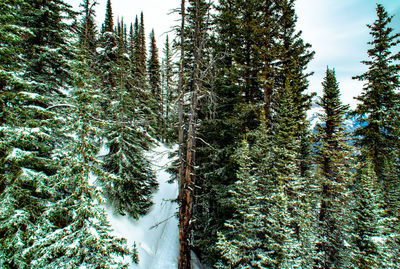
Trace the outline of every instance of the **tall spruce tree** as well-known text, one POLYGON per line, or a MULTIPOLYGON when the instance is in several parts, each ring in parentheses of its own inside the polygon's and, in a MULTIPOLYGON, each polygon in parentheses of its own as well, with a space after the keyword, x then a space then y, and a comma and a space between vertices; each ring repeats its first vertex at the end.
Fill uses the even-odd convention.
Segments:
POLYGON ((94 8, 98 2, 89 0, 84 0, 81 6, 83 8, 81 21, 79 25, 79 44, 82 49, 91 57, 95 56, 97 44, 97 32, 95 20, 95 12, 94 8))
POLYGON ((356 98, 359 102, 354 112, 361 126, 355 130, 359 145, 367 149, 363 151, 371 157, 377 178, 383 185, 386 200, 392 208, 397 207, 398 197, 391 197, 390 190, 399 183, 396 176, 392 174, 395 159, 394 155, 399 144, 398 130, 399 107, 399 98, 398 91, 400 84, 399 75, 400 67, 397 62, 400 58, 400 54, 394 52, 394 48, 400 43, 400 34, 394 34, 390 25, 392 18, 386 11, 382 5, 378 4, 376 9, 377 15, 377 19, 372 25, 368 25, 372 39, 369 43, 371 47, 368 51, 369 60, 362 61, 369 69, 363 74, 353 78, 365 82, 362 94, 356 98))
POLYGON ((173 136, 173 124, 176 120, 176 106, 174 105, 174 101, 177 97, 176 89, 176 83, 174 79, 175 74, 173 62, 173 51, 172 51, 168 35, 167 35, 163 51, 164 55, 161 67, 162 87, 164 110, 163 108, 164 113, 163 117, 164 119, 163 134, 167 143, 173 136))
POLYGON ((233 156, 237 146, 247 129, 254 130, 258 125, 258 116, 259 110, 257 106, 263 98, 262 87, 258 79, 258 75, 261 68, 259 64, 260 58, 255 56, 254 28, 262 23, 257 18, 262 9, 260 1, 220 1, 215 22, 217 33, 214 43, 210 45, 215 48, 213 55, 216 60, 216 82, 212 90, 215 96, 213 106, 201 106, 199 117, 202 123, 199 128, 199 136, 213 147, 202 144, 199 145, 197 158, 199 163, 199 167, 196 194, 195 216, 197 220, 194 233, 196 248, 202 259, 214 265, 220 253, 213 247, 217 238, 217 231, 222 231, 225 221, 232 217, 231 203, 224 202, 230 195, 227 187, 236 181, 237 166, 233 156))
POLYGON ((164 139, 162 132, 163 132, 164 119, 163 117, 164 111, 163 96, 161 85, 161 69, 155 35, 153 29, 150 34, 150 43, 149 58, 147 64, 147 69, 148 79, 150 90, 150 97, 154 113, 152 114, 156 117, 152 121, 152 125, 153 125, 159 139, 164 139))
POLYGON ((343 105, 340 99, 340 92, 334 70, 327 68, 325 77, 322 83, 323 89, 323 95, 318 104, 322 107, 323 112, 320 116, 321 124, 317 124, 316 145, 316 153, 315 162, 317 165, 317 171, 316 176, 319 189, 318 194, 320 198, 320 205, 318 209, 317 246, 318 255, 317 259, 317 268, 344 268, 347 260, 348 253, 346 250, 345 241, 348 240, 348 219, 349 221, 348 203, 350 196, 351 173, 352 167, 350 142, 348 137, 345 132, 344 119, 349 107, 348 105, 343 105))
POLYGON ((112 7, 111 0, 107 0, 106 7, 105 20, 102 26, 101 32, 103 33, 106 32, 113 32, 114 30, 114 25, 112 7))
POLYGON ((390 25, 392 19, 381 4, 377 4, 376 12, 378 17, 373 24, 368 26, 372 40, 368 44, 371 46, 368 52, 369 59, 363 62, 368 68, 367 72, 353 78, 365 82, 361 95, 356 98, 359 102, 356 108, 353 112, 361 126, 355 130, 357 144, 363 148, 364 159, 371 160, 376 177, 384 192, 383 197, 389 210, 388 215, 395 218, 389 226, 392 234, 394 257, 399 253, 400 245, 400 241, 398 236, 400 229, 400 213, 399 208, 400 196, 398 191, 400 184, 398 170, 399 142, 400 118, 399 113, 400 109, 399 104, 399 90, 400 82, 399 78, 400 64, 399 66, 400 52, 395 50, 400 42, 400 34, 394 33, 390 25))
POLYGON ((351 226, 350 251, 349 255, 350 263, 348 267, 355 268, 369 269, 376 268, 393 268, 389 260, 389 254, 387 240, 384 230, 383 219, 386 214, 383 209, 382 198, 382 191, 376 176, 371 159, 364 159, 365 153, 359 158, 359 166, 356 173, 354 181, 354 201, 351 210, 352 214, 351 219, 351 226))
MULTIPOLYGON (((286 87, 279 92, 277 98, 279 106, 274 109, 275 112, 271 120, 271 127, 272 140, 270 148, 265 149, 271 151, 271 155, 266 163, 266 167, 270 167, 270 171, 266 170, 267 179, 271 177, 274 181, 264 184, 272 184, 277 189, 279 185, 283 185, 283 191, 287 197, 288 215, 289 213, 287 226, 294 230, 291 238, 291 244, 297 246, 291 250, 289 264, 294 267, 298 266, 302 268, 312 268, 313 264, 312 259, 315 253, 315 249, 313 245, 314 239, 312 231, 312 224, 314 220, 311 214, 311 205, 310 178, 303 177, 301 173, 301 155, 299 149, 301 146, 301 137, 297 136, 296 127, 298 123, 297 120, 296 102, 288 82, 286 82, 286 87)), ((271 193, 274 194, 274 188, 271 193)))
POLYGON ((155 37, 154 30, 155 29, 153 29, 150 34, 150 44, 149 57, 147 67, 151 92, 156 102, 161 105, 161 83, 160 64, 158 54, 158 50, 155 37))
POLYGON ((293 266, 292 261, 294 257, 292 250, 298 247, 293 240, 294 231, 290 224, 290 215, 288 209, 288 198, 285 192, 285 184, 282 177, 277 174, 265 173, 265 169, 269 167, 269 163, 273 161, 273 156, 269 151, 271 144, 271 133, 266 127, 266 122, 264 118, 259 129, 254 132, 257 142, 250 149, 248 144, 244 143, 237 153, 237 158, 239 166, 238 179, 230 189, 232 197, 229 201, 233 204, 235 211, 232 218, 225 223, 227 230, 218 233, 217 247, 221 254, 222 260, 216 264, 216 268, 283 268, 293 266), (262 157, 262 163, 258 158, 262 157))
MULTIPOLYGON (((184 48, 184 63, 182 71, 187 80, 185 84, 181 81, 181 86, 185 86, 186 97, 190 102, 189 106, 185 108, 187 117, 185 121, 187 125, 186 140, 185 144, 181 143, 183 139, 183 130, 181 130, 180 138, 181 148, 180 147, 181 160, 185 162, 184 167, 184 171, 180 171, 180 178, 179 198, 180 206, 179 210, 180 230, 180 243, 179 268, 191 268, 191 253, 190 246, 193 241, 192 233, 193 227, 192 223, 195 192, 195 186, 197 178, 197 157, 199 116, 199 101, 204 95, 206 86, 205 80, 208 55, 206 45, 208 41, 209 33, 210 10, 211 4, 203 0, 189 0, 189 5, 187 6, 181 30, 182 37, 181 41, 184 48)), ((183 111, 183 95, 180 100, 181 115, 180 116, 180 125, 184 119, 183 111)))
POLYGON ((146 64, 147 56, 146 39, 144 21, 144 16, 142 11, 140 17, 140 22, 138 25, 136 52, 137 54, 137 66, 138 78, 140 83, 139 87, 140 87, 145 90, 146 86, 146 64))
MULTIPOLYGON (((130 59, 121 54, 120 46, 125 46, 123 42, 117 41, 123 39, 124 33, 120 21, 120 36, 115 31, 103 32, 101 52, 98 57, 99 61, 98 65, 101 69, 99 80, 103 93, 102 107, 103 111, 103 119, 107 125, 103 132, 107 139, 106 144, 109 149, 108 153, 103 156, 104 162, 104 168, 106 172, 115 175, 112 179, 106 178, 99 178, 108 201, 114 207, 116 212, 129 215, 136 218, 146 213, 152 204, 151 195, 157 185, 149 163, 144 154, 144 150, 150 147, 150 138, 146 132, 148 125, 149 118, 142 114, 143 102, 140 95, 137 95, 134 83, 136 79, 131 72, 130 59)), ((110 18, 106 16, 105 26, 110 18)))
POLYGON ((129 57, 132 65, 134 64, 134 48, 135 40, 133 24, 131 23, 130 25, 128 37, 128 49, 127 47, 129 57))
POLYGON ((234 203, 235 212, 232 219, 226 222, 227 230, 220 233, 217 246, 222 256, 222 262, 218 263, 216 267, 227 268, 314 268, 313 260, 315 252, 314 239, 312 232, 313 219, 311 213, 310 196, 307 179, 301 177, 299 154, 300 139, 296 137, 295 103, 290 88, 280 90, 279 97, 280 106, 271 117, 272 124, 266 121, 265 115, 261 119, 261 125, 256 131, 248 133, 254 142, 250 150, 251 161, 247 161, 253 175, 245 174, 248 181, 242 182, 243 171, 251 171, 239 169, 238 180, 232 189, 233 201, 240 201, 240 203, 234 203), (239 186, 242 191, 239 199, 236 190, 239 186), (253 177, 256 184, 251 182, 253 177), (255 185, 251 191, 248 189, 255 185), (246 198, 250 202, 245 202, 246 198))
POLYGON ((305 43, 301 37, 301 31, 296 31, 297 16, 295 12, 295 0, 277 0, 278 12, 278 23, 279 27, 278 34, 279 38, 278 47, 278 57, 276 81, 276 87, 284 88, 288 82, 293 93, 294 98, 297 123, 296 130, 296 136, 301 137, 301 146, 299 150, 301 162, 300 169, 303 177, 309 177, 311 169, 311 152, 310 135, 308 130, 307 111, 311 106, 311 100, 313 95, 306 92, 308 85, 307 77, 313 73, 306 73, 307 66, 314 56, 314 52, 310 51, 311 47, 310 43, 305 43))

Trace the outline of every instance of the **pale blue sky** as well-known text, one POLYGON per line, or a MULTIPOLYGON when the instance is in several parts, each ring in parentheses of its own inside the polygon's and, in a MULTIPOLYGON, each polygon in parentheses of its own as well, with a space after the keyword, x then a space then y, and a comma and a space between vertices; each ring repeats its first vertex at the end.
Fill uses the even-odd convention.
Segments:
MULTIPOLYGON (((298 29, 303 31, 303 39, 311 44, 316 54, 314 59, 309 66, 309 70, 315 72, 314 76, 310 78, 310 91, 321 93, 321 83, 327 66, 335 69, 342 93, 342 98, 345 103, 354 104, 353 96, 360 94, 362 87, 362 83, 352 80, 351 77, 362 73, 366 68, 359 62, 367 58, 367 54, 369 35, 366 25, 372 23, 376 17, 375 8, 377 3, 382 3, 390 14, 395 15, 392 26, 400 33, 400 0, 297 0, 296 7, 298 18, 298 29)), ((177 16, 167 15, 171 10, 180 6, 180 0, 112 0, 114 17, 123 16, 126 23, 133 21, 136 15, 143 11, 147 35, 153 27, 158 37, 158 46, 161 47, 165 39, 165 34, 176 22, 177 16)), ((102 22, 104 18, 106 0, 97 0, 98 4, 96 11, 98 21, 102 22)), ((76 8, 82 0, 68 0, 76 8)))
POLYGON ((344 103, 355 105, 353 97, 360 93, 363 85, 362 83, 351 79, 352 76, 360 74, 366 70, 365 66, 359 62, 367 59, 367 49, 370 47, 366 44, 370 39, 369 30, 365 24, 372 24, 376 18, 376 3, 378 2, 384 5, 389 14, 395 15, 392 22, 396 32, 400 32, 400 0, 384 0, 380 1, 368 0, 298 0, 296 6, 298 17, 298 28, 303 31, 303 39, 307 42, 311 43, 316 54, 314 59, 309 66, 309 70, 315 72, 314 76, 310 78, 310 91, 321 92, 321 85, 327 66, 335 69, 342 93, 342 99, 344 103))

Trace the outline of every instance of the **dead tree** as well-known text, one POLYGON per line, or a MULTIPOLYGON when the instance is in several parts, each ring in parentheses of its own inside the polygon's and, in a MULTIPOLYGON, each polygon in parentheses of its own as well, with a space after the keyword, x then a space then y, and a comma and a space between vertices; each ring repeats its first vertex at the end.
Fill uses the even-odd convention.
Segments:
POLYGON ((179 68, 179 79, 178 90, 179 94, 178 105, 178 118, 179 130, 178 134, 179 152, 178 150, 179 164, 178 176, 179 184, 179 195, 178 199, 179 203, 179 252, 178 269, 186 269, 191 267, 191 259, 189 241, 189 237, 187 228, 190 221, 187 217, 187 203, 185 177, 185 159, 184 152, 185 148, 184 131, 184 113, 183 109, 184 97, 184 68, 184 58, 185 54, 184 49, 185 34, 184 36, 185 20, 185 0, 181 0, 181 27, 180 32, 181 48, 181 52, 179 68))
MULTIPOLYGON (((198 111, 198 97, 202 87, 201 71, 202 53, 205 41, 206 31, 203 27, 205 22, 202 13, 200 0, 193 1, 194 7, 193 21, 194 25, 192 26, 194 30, 192 42, 193 48, 193 67, 191 77, 190 89, 191 93, 190 100, 190 107, 187 135, 185 160, 181 154, 182 162, 180 168, 184 169, 184 174, 180 174, 180 208, 179 212, 180 226, 180 238, 179 269, 191 269, 191 263, 192 228, 192 220, 196 171, 196 150, 198 111)), ((184 40, 184 23, 182 23, 181 35, 182 49, 184 40)), ((180 84, 183 88, 183 74, 180 74, 180 84)), ((184 10, 184 1, 182 1, 182 10, 184 10)), ((182 19, 184 22, 184 12, 182 12, 182 19)), ((183 65, 183 58, 181 58, 181 65, 183 65)), ((181 139, 180 141, 180 151, 183 147, 181 147, 181 139)), ((185 57, 182 53, 181 57, 185 57)), ((182 91, 181 98, 183 97, 182 91)), ((183 113, 183 104, 182 111, 183 113)))

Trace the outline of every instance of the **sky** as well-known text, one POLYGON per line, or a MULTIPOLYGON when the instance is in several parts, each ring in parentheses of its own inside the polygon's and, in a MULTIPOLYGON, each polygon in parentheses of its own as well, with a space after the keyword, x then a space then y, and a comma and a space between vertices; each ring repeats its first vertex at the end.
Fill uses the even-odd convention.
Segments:
POLYGON ((370 40, 369 29, 365 26, 374 22, 376 18, 376 3, 381 3, 386 9, 390 15, 395 15, 392 21, 392 26, 396 32, 400 32, 400 0, 384 0, 380 1, 370 0, 297 0, 296 7, 298 18, 297 28, 303 32, 302 36, 305 42, 310 43, 315 52, 315 56, 308 69, 314 72, 313 76, 309 78, 310 82, 309 90, 320 94, 322 90, 321 82, 323 81, 327 66, 335 69, 336 74, 342 94, 342 102, 348 104, 355 106, 356 102, 353 98, 361 93, 363 87, 363 83, 352 79, 352 76, 359 75, 366 71, 367 67, 360 62, 367 59, 367 51, 370 46, 366 43, 370 40))
MULTIPOLYGON (((335 68, 336 74, 342 94, 342 101, 347 104, 355 105, 356 101, 352 98, 360 94, 363 86, 362 82, 352 80, 352 76, 362 74, 367 68, 360 62, 367 59, 367 43, 370 39, 369 30, 365 24, 372 24, 376 18, 376 3, 381 3, 391 15, 395 15, 392 22, 392 26, 396 32, 400 32, 400 0, 296 0, 296 12, 298 16, 297 28, 303 32, 302 37, 304 41, 310 43, 316 55, 307 69, 315 74, 309 78, 310 82, 309 91, 320 94, 322 90, 321 83, 324 77, 327 66, 335 68)), ((179 16, 175 14, 168 15, 172 10, 180 7, 181 0, 112 0, 114 19, 123 16, 126 23, 134 22, 136 16, 143 10, 147 36, 154 28, 159 48, 163 47, 167 32, 178 23, 179 16)), ((97 0, 98 4, 96 8, 97 21, 101 24, 104 20, 106 0, 97 0)), ((77 9, 82 0, 69 0, 68 2, 77 9)))

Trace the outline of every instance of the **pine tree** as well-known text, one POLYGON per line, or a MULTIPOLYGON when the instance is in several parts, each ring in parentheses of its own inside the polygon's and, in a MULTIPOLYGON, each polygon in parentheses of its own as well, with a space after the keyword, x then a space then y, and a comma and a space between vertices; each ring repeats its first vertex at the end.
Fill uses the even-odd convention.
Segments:
POLYGON ((103 118, 107 124, 103 134, 107 139, 106 144, 110 150, 104 157, 104 170, 115 177, 99 178, 108 202, 114 207, 115 211, 123 215, 128 214, 135 219, 146 213, 152 204, 151 196, 157 185, 148 160, 144 156, 144 150, 150 146, 150 137, 146 133, 148 117, 142 114, 144 101, 137 95, 134 86, 135 78, 131 71, 130 59, 121 53, 124 49, 124 28, 123 22, 119 22, 119 31, 115 32, 104 32, 101 52, 98 57, 99 61, 98 65, 101 69, 100 84, 103 92, 102 96, 103 118))
POLYGON ((400 67, 397 63, 400 57, 400 53, 394 53, 392 49, 400 43, 400 34, 393 34, 393 29, 389 26, 392 19, 385 10, 383 6, 378 4, 376 9, 377 15, 376 21, 372 25, 368 25, 373 40, 368 43, 372 46, 368 51, 369 60, 362 61, 369 69, 363 74, 353 78, 365 82, 365 86, 361 95, 356 98, 360 102, 354 111, 361 126, 354 132, 358 139, 357 144, 368 149, 363 152, 368 154, 371 158, 376 175, 384 188, 385 194, 385 198, 391 207, 396 207, 394 197, 389 197, 389 191, 398 183, 395 176, 390 173, 393 169, 396 148, 399 144, 398 135, 399 101, 398 91, 400 84, 399 75, 400 67))
POLYGON ((322 84, 323 88, 323 95, 318 104, 323 108, 323 112, 320 116, 321 124, 317 125, 316 144, 316 149, 317 179, 319 187, 318 195, 321 199, 318 215, 318 225, 317 229, 318 233, 317 244, 318 253, 317 268, 343 268, 348 254, 346 251, 345 242, 348 238, 347 222, 349 218, 348 209, 348 201, 350 198, 350 191, 349 189, 351 177, 350 170, 352 169, 350 152, 349 139, 346 134, 343 122, 349 106, 341 104, 339 86, 336 80, 335 70, 327 68, 326 75, 322 84))
POLYGON ((112 32, 114 31, 114 27, 113 14, 112 9, 111 0, 107 0, 106 7, 105 20, 103 24, 102 25, 101 33, 108 32, 112 32))
MULTIPOLYGON (((296 246, 290 256, 289 264, 294 267, 309 268, 313 267, 312 259, 314 255, 315 251, 313 244, 312 224, 314 220, 311 214, 311 209, 310 178, 303 177, 300 169, 301 159, 299 149, 301 145, 301 138, 297 136, 296 131, 297 122, 296 119, 296 104, 290 86, 287 86, 279 92, 277 97, 279 106, 274 109, 275 113, 271 120, 272 138, 271 147, 264 150, 271 151, 271 156, 265 166, 270 167, 270 171, 266 170, 266 174, 275 179, 275 186, 279 184, 283 186, 283 190, 287 198, 289 218, 290 223, 286 225, 295 231, 291 238, 291 244, 296 246)), ((287 81, 285 85, 290 85, 287 81)))
POLYGON ((163 52, 164 56, 161 67, 163 100, 164 107, 163 111, 165 112, 163 116, 164 120, 163 133, 167 143, 172 136, 173 129, 172 125, 175 120, 176 116, 174 112, 176 111, 176 106, 173 105, 177 97, 176 95, 174 76, 175 74, 173 65, 172 54, 168 35, 167 35, 163 52))
POLYGON ((134 63, 134 53, 135 53, 134 49, 135 39, 133 27, 133 26, 132 22, 130 25, 128 37, 128 49, 127 47, 129 57, 131 62, 132 67, 134 63))
POLYGON ((79 28, 79 42, 80 46, 89 56, 93 57, 96 53, 97 41, 97 32, 95 20, 95 12, 94 8, 97 3, 96 1, 84 0, 81 6, 83 8, 82 13, 83 14, 79 28))
POLYGON ((301 145, 299 149, 301 163, 300 167, 302 176, 306 177, 310 176, 311 164, 311 152, 310 137, 308 129, 308 125, 306 112, 311 106, 311 100, 314 94, 310 94, 306 93, 308 85, 307 77, 313 73, 306 73, 307 66, 314 56, 314 52, 310 51, 311 45, 303 41, 301 37, 301 31, 296 31, 297 16, 295 12, 295 0, 279 0, 277 4, 279 16, 278 21, 279 28, 278 32, 279 40, 278 44, 279 50, 278 54, 277 75, 275 79, 276 87, 286 87, 285 83, 288 82, 293 92, 297 123, 296 130, 296 136, 301 137, 301 145))
POLYGON ((116 32, 118 47, 118 53, 119 53, 121 57, 123 54, 128 52, 127 35, 126 24, 124 23, 123 16, 120 21, 119 19, 117 22, 117 26, 114 30, 115 34, 116 32))
POLYGON ((160 65, 158 55, 158 50, 154 33, 154 29, 150 34, 150 50, 149 52, 150 54, 147 66, 148 66, 147 71, 148 69, 149 82, 152 94, 157 103, 160 104, 161 102, 161 85, 160 65))
POLYGON ((151 94, 151 102, 153 103, 152 108, 154 112, 153 126, 158 134, 159 138, 164 139, 162 135, 162 128, 164 124, 163 114, 164 114, 163 108, 164 108, 161 84, 161 68, 159 60, 158 50, 154 33, 154 29, 150 34, 150 43, 149 58, 147 64, 147 70, 148 78, 151 94))
POLYGON ((139 31, 139 25, 138 18, 136 15, 135 22, 133 28, 133 36, 132 34, 133 40, 132 38, 133 42, 132 43, 134 54, 133 58, 131 60, 133 61, 134 65, 134 69, 135 77, 138 77, 139 79, 140 74, 138 70, 139 70, 139 66, 140 50, 139 31))
POLYGON ((182 56, 185 60, 181 64, 180 77, 179 124, 181 129, 179 134, 180 152, 180 160, 183 164, 180 170, 179 198, 180 206, 179 210, 180 232, 180 241, 179 268, 190 268, 190 264, 191 256, 190 249, 193 239, 191 235, 193 227, 192 225, 195 191, 195 186, 197 179, 197 156, 199 116, 199 100, 203 97, 206 90, 206 69, 208 66, 208 56, 206 44, 207 44, 209 35, 210 4, 202 0, 190 0, 186 10, 186 14, 182 19, 181 36, 182 56), (184 107, 184 92, 190 102, 188 107, 184 107), (187 124, 187 130, 185 134, 181 122, 187 124), (185 84, 183 82, 184 75, 187 80, 185 84), (183 118, 186 111, 187 119, 183 118), (184 143, 184 137, 186 137, 186 143, 184 143))
POLYGON ((59 268, 85 266, 118 267, 125 268, 125 264, 115 261, 114 256, 122 256, 131 254, 123 240, 112 236, 104 212, 98 205, 95 190, 89 183, 89 175, 96 165, 94 141, 91 137, 95 131, 88 122, 87 108, 93 106, 92 100, 88 101, 88 95, 83 96, 84 90, 75 88, 75 78, 79 77, 73 68, 72 63, 77 63, 70 41, 73 29, 66 22, 74 19, 74 14, 68 5, 61 1, 40 1, 22 2, 14 1, 7 4, 19 11, 20 16, 15 16, 16 21, 7 25, 12 28, 16 26, 23 30, 25 41, 20 57, 27 60, 21 68, 23 74, 18 87, 9 87, 11 95, 20 97, 7 103, 5 111, 14 112, 12 116, 1 123, 0 149, 5 153, 1 160, 1 179, 6 183, 0 194, 1 203, 0 207, 0 256, 1 266, 7 268, 46 268, 55 267, 59 268))
MULTIPOLYGON (((279 97, 281 90, 287 88, 292 91, 296 126, 295 139, 301 138, 300 144, 296 149, 299 154, 301 176, 298 181, 303 181, 306 189, 311 173, 311 150, 310 135, 306 118, 306 111, 310 104, 311 96, 305 93, 307 83, 305 69, 314 54, 309 51, 310 45, 301 40, 301 32, 296 31, 296 18, 293 1, 222 1, 217 6, 218 11, 215 21, 217 33, 213 41, 213 54, 216 58, 216 80, 213 86, 214 103, 200 110, 201 123, 199 132, 202 139, 213 147, 203 146, 198 149, 199 171, 199 192, 197 199, 195 238, 199 238, 195 243, 202 255, 214 263, 218 255, 211 247, 217 231, 223 231, 225 219, 231 219, 234 209, 224 200, 229 198, 228 186, 235 182, 237 167, 233 158, 233 153, 243 134, 256 129, 260 124, 260 115, 262 106, 269 125, 273 125, 272 116, 281 105, 279 97)), ((253 141, 249 136, 249 142, 251 145, 253 141)))
POLYGON ((288 205, 288 198, 285 192, 285 183, 282 177, 277 174, 273 175, 265 173, 265 169, 272 160, 273 156, 265 151, 270 147, 271 139, 270 134, 266 128, 265 118, 260 128, 254 133, 259 141, 250 150, 247 142, 243 144, 236 157, 239 165, 238 179, 230 190, 232 194, 232 202, 236 212, 231 220, 225 222, 226 231, 218 233, 217 247, 221 254, 223 260, 217 263, 216 268, 285 268, 293 266, 294 250, 297 246, 293 240, 294 230, 290 225, 290 217, 288 205), (263 156, 263 163, 256 163, 252 160, 251 155, 257 160, 257 156, 263 156))
POLYGON ((138 24, 137 45, 137 67, 140 85, 139 86, 140 88, 145 89, 146 87, 146 63, 147 57, 146 40, 145 31, 144 20, 144 16, 142 11, 141 13, 140 20, 140 24, 138 24))
POLYGON ((381 189, 377 183, 377 180, 371 160, 361 158, 359 161, 361 167, 358 168, 354 182, 354 204, 351 209, 352 215, 351 232, 350 257, 351 267, 364 269, 375 268, 391 268, 388 262, 388 256, 387 239, 384 235, 384 229, 382 220, 385 214, 382 209, 381 198, 381 189))
MULTIPOLYGON (((22 50, 18 44, 24 42, 24 36, 28 37, 32 34, 26 28, 22 28, 19 24, 18 12, 20 7, 25 4, 21 1, 4 1, 0 3, 0 43, 2 44, 2 48, 0 51, 0 125, 11 121, 15 117, 12 106, 7 106, 7 103, 11 104, 13 99, 17 98, 17 93, 11 89, 25 86, 24 81, 20 74, 25 65, 25 60, 20 55, 22 50)), ((0 149, 1 156, 5 156, 4 148, 0 149)), ((3 186, 4 182, 2 178, 0 181, 0 186, 3 186)))
POLYGON ((67 41, 68 35, 71 35, 72 25, 66 23, 65 20, 73 18, 76 14, 71 10, 69 5, 61 1, 51 1, 44 3, 38 0, 30 1, 29 7, 22 10, 22 24, 31 30, 33 34, 23 42, 24 53, 27 61, 27 71, 24 78, 32 81, 35 85, 35 89, 41 93, 47 92, 56 94, 59 96, 65 96, 62 89, 66 83, 70 83, 71 77, 68 59, 73 58, 73 53, 70 46, 67 41))
POLYGON ((353 78, 365 82, 362 94, 356 98, 359 102, 353 113, 356 117, 361 127, 357 128, 355 132, 357 144, 363 148, 364 158, 372 161, 372 166, 376 175, 377 180, 382 187, 384 192, 383 198, 389 210, 387 214, 395 218, 389 226, 392 234, 393 257, 398 256, 400 243, 397 235, 400 229, 399 220, 399 205, 400 199, 398 191, 399 181, 398 166, 400 118, 399 113, 399 95, 398 90, 400 85, 399 74, 400 68, 398 61, 400 58, 400 52, 393 52, 400 42, 400 34, 394 33, 390 25, 392 19, 381 4, 376 5, 377 18, 373 24, 368 26, 372 40, 368 43, 371 47, 368 51, 369 60, 361 62, 369 68, 366 72, 353 78))

